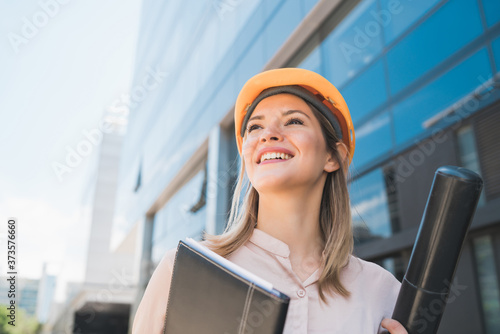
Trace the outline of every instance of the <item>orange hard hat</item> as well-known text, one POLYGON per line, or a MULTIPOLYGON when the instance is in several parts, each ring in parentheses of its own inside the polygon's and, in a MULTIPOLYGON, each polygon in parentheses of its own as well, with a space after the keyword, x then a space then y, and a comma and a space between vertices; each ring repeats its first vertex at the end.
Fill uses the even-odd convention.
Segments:
POLYGON ((262 72, 254 76, 247 81, 241 90, 237 98, 235 106, 235 132, 238 149, 240 156, 242 146, 243 138, 246 128, 246 124, 255 107, 263 98, 280 93, 287 93, 296 95, 313 104, 330 122, 343 142, 347 147, 349 151, 349 164, 352 160, 355 147, 355 139, 354 130, 349 110, 343 97, 333 84, 319 74, 309 70, 298 68, 280 68, 262 72))

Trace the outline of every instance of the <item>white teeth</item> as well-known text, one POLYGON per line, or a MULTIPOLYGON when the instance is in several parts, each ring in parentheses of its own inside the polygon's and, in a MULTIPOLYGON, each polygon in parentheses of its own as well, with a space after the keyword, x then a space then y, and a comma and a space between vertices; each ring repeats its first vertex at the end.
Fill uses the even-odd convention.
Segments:
POLYGON ((267 160, 273 159, 280 158, 284 160, 287 160, 293 157, 289 155, 288 154, 276 152, 271 152, 273 153, 266 153, 261 156, 260 162, 267 160))

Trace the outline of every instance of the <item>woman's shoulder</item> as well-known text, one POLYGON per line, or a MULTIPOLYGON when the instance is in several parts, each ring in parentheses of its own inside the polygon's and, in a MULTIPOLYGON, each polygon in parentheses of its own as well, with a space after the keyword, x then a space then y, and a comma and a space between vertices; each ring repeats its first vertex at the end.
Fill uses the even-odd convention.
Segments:
POLYGON ((358 279, 364 282, 371 283, 379 285, 381 284, 391 286, 395 286, 399 289, 400 283, 391 272, 376 263, 364 260, 356 256, 351 255, 350 260, 348 266, 348 275, 352 278, 356 277, 358 279))
POLYGON ((401 284, 394 276, 393 274, 378 264, 361 259, 352 255, 344 277, 347 287, 353 294, 354 299, 367 305, 371 305, 374 309, 378 309, 386 317, 390 316, 396 302, 400 290, 401 284))
POLYGON ((176 246, 168 249, 164 252, 162 257, 159 263, 158 262, 158 267, 161 266, 169 266, 173 265, 177 252, 178 246, 176 246))
POLYGON ((173 269, 177 252, 177 246, 172 248, 171 248, 166 251, 165 252, 160 260, 157 264, 153 273, 150 279, 149 285, 154 281, 163 281, 166 279, 170 279, 173 269))
POLYGON ((147 285, 135 315, 133 325, 132 333, 160 333, 162 328, 169 292, 172 273, 177 247, 167 250, 156 267, 147 285))
MULTIPOLYGON (((177 256, 178 245, 176 246, 171 248, 166 251, 165 252, 159 264, 158 263, 158 267, 162 266, 163 267, 173 267, 175 260, 176 254, 177 256)), ((209 245, 207 240, 202 240, 204 241, 198 241, 201 245, 205 246, 209 245)))

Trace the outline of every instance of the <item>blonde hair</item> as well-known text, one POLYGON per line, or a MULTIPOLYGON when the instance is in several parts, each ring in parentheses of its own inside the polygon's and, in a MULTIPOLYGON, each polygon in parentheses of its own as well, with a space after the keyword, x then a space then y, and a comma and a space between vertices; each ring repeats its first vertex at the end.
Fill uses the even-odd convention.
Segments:
MULTIPOLYGON (((339 139, 330 123, 314 106, 306 102, 319 121, 327 146, 339 163, 340 169, 327 174, 321 202, 319 220, 321 235, 324 246, 321 262, 323 270, 318 281, 318 289, 321 300, 327 304, 325 292, 346 297, 350 297, 350 292, 345 288, 340 279, 340 274, 342 270, 348 263, 353 250, 353 236, 351 220, 350 203, 347 185, 347 171, 348 157, 342 157, 337 148, 337 143, 345 146, 339 139)), ((259 195, 257 191, 245 177, 245 166, 243 158, 233 196, 229 219, 224 232, 220 235, 212 235, 205 232, 204 237, 208 247, 223 257, 227 257, 247 242, 252 234, 257 222, 259 195), (246 188, 242 202, 240 204, 240 198, 244 183, 246 188)))

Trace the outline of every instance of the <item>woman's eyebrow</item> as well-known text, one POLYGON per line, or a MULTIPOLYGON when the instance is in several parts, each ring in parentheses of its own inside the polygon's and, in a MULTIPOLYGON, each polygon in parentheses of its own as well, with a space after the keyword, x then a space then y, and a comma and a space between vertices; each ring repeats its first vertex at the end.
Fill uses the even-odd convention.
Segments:
POLYGON ((302 114, 308 118, 310 118, 306 113, 300 110, 289 110, 287 111, 282 113, 283 116, 286 116, 294 113, 298 113, 302 114))
MULTIPOLYGON (((310 119, 310 118, 307 114, 300 110, 287 110, 289 111, 282 112, 282 116, 287 116, 294 113, 298 113, 302 114, 308 118, 310 119)), ((249 122, 254 119, 259 120, 264 119, 264 115, 257 115, 252 117, 247 121, 249 122)))

